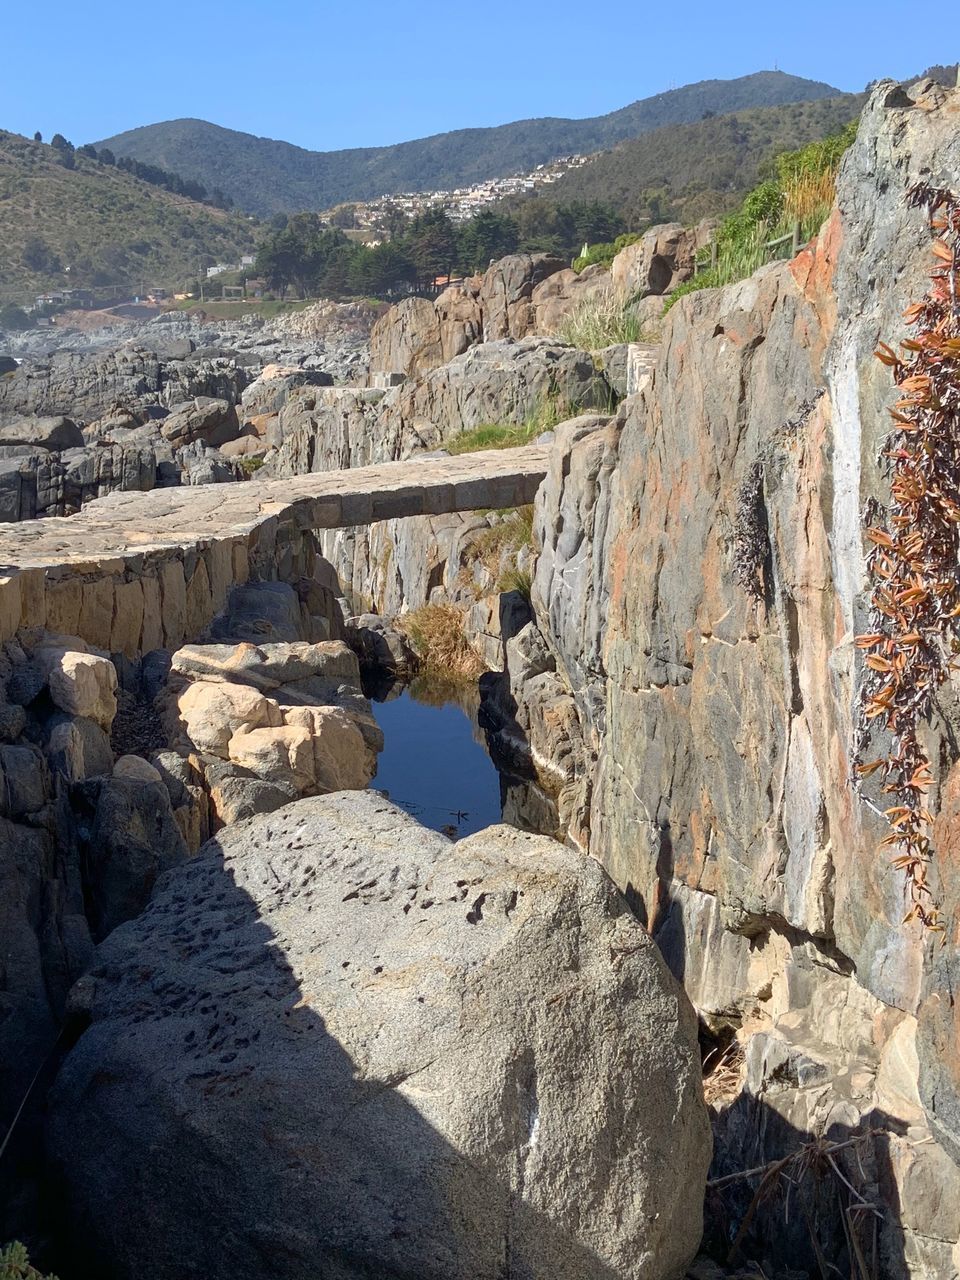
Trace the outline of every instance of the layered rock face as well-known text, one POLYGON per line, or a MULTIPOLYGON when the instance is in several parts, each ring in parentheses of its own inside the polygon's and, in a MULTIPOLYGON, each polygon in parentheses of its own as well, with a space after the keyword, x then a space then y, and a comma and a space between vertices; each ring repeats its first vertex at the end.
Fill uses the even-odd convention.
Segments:
POLYGON ((61 1071, 52 1100, 50 1146, 97 1273, 148 1280, 181 1277, 185 1268, 212 1277, 423 1277, 676 1280, 699 1242, 702 1182, 710 1148, 693 1015, 656 949, 600 867, 553 842, 498 826, 453 846, 372 793, 300 801, 271 816, 227 830, 161 886, 141 920, 112 934, 73 999, 74 1012, 91 1021, 61 1071))
MULTIPOLYGON (((872 350, 907 334, 900 312, 926 290, 930 235, 923 212, 906 208, 905 192, 918 179, 955 188, 960 180, 960 96, 926 82, 909 95, 887 83, 873 94, 839 180, 837 208, 818 239, 792 263, 771 265, 737 286, 687 297, 669 312, 660 356, 647 382, 606 429, 562 442, 567 456, 538 499, 537 528, 543 549, 532 591, 541 642, 564 685, 577 724, 569 816, 573 838, 602 861, 656 936, 706 1024, 722 1040, 734 1034, 743 1054, 739 1094, 717 1114, 719 1172, 758 1165, 818 1133, 842 1139, 877 1126, 880 1135, 858 1146, 860 1183, 884 1209, 877 1237, 881 1275, 953 1275, 960 1261, 960 1174, 948 1154, 957 1150, 954 922, 931 966, 928 940, 906 925, 903 883, 878 845, 887 827, 853 792, 849 763, 857 672, 854 635, 864 627, 862 506, 869 497, 885 498, 876 456, 888 429, 892 384, 872 350), (758 599, 738 583, 743 564, 758 572, 758 599)), ((771 1226, 763 1246, 772 1268, 800 1264, 808 1235, 771 1226)), ((952 694, 931 733, 934 759, 950 764, 957 718, 952 694)), ((521 711, 534 748, 548 756, 550 731, 535 695, 521 711)), ((953 876, 948 814, 942 856, 949 903, 953 876)), ((846 1246, 836 1220, 823 1231, 839 1254, 846 1246)))

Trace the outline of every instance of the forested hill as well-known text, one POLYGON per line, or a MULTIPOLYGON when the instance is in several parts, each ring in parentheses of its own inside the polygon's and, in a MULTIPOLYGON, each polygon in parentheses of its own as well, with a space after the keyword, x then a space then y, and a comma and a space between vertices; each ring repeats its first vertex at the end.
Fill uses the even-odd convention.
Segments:
POLYGON ((837 132, 858 116, 865 95, 845 95, 808 102, 752 109, 658 129, 599 154, 582 167, 571 170, 547 190, 551 202, 602 201, 620 208, 630 225, 675 219, 691 223, 704 216, 726 213, 765 175, 763 166, 775 156, 837 132))
POLYGON ((703 81, 640 100, 607 115, 581 120, 546 118, 521 121, 495 127, 459 130, 385 147, 319 152, 223 128, 200 120, 182 119, 137 128, 94 144, 174 172, 222 191, 240 208, 262 215, 328 207, 344 201, 373 199, 397 191, 447 189, 535 167, 563 155, 596 151, 662 127, 753 108, 835 97, 839 92, 828 85, 775 71, 764 71, 735 79, 703 81))
POLYGON ((58 149, 0 129, 0 302, 29 302, 40 291, 66 287, 177 285, 196 278, 201 262, 234 261, 255 249, 255 230, 248 218, 203 204, 143 181, 113 164, 103 162, 81 151, 58 149))

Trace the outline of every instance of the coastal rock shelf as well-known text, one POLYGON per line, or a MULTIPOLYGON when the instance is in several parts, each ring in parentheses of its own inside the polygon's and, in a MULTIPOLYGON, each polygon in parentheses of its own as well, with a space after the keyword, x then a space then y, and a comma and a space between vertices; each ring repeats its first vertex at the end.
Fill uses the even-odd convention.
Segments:
POLYGON ((11 638, 21 626, 37 626, 80 637, 92 644, 131 656, 161 645, 170 647, 199 634, 224 605, 229 587, 255 577, 291 579, 309 571, 313 532, 395 518, 524 505, 532 501, 548 469, 549 446, 529 446, 453 457, 437 457, 282 479, 110 495, 73 517, 27 522, 2 530, 0 544, 0 641, 11 638))

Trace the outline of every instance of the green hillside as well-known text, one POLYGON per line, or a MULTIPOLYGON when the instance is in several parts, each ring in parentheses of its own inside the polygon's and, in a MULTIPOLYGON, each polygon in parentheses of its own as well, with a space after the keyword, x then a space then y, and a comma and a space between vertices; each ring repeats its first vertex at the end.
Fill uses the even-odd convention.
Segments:
POLYGON ((655 130, 600 154, 583 167, 570 171, 548 190, 550 201, 601 200, 620 208, 631 225, 671 218, 688 222, 729 211, 764 176, 762 169, 779 153, 792 150, 840 130, 860 112, 864 95, 844 95, 810 102, 746 110, 655 130))
POLYGON ((239 207, 261 215, 331 207, 343 201, 367 200, 398 191, 447 189, 535 167, 565 154, 592 152, 667 125, 698 121, 707 113, 724 114, 756 107, 835 97, 838 91, 825 84, 767 70, 736 79, 704 81, 650 97, 603 116, 580 120, 545 118, 521 121, 497 127, 460 130, 386 147, 317 152, 223 128, 202 120, 182 119, 140 127, 94 144, 177 173, 223 191, 239 207))
POLYGON ((64 152, 0 130, 0 302, 28 302, 39 292, 67 286, 81 287, 161 285, 174 287, 196 278, 200 262, 233 261, 255 248, 255 225, 250 219, 186 199, 140 180, 114 166, 102 164, 80 152, 64 152))

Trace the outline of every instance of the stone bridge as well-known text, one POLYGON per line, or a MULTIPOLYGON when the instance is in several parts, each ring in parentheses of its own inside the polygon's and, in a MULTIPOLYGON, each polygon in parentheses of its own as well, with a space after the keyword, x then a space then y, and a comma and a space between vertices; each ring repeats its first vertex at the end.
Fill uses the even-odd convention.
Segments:
POLYGON ((29 626, 81 637, 94 646, 131 656, 158 647, 174 647, 199 634, 224 606, 229 588, 252 577, 293 579, 311 575, 315 553, 309 532, 398 518, 523 505, 532 501, 548 469, 550 446, 529 446, 450 457, 413 458, 404 462, 270 480, 110 494, 71 516, 0 526, 0 642, 29 626))

